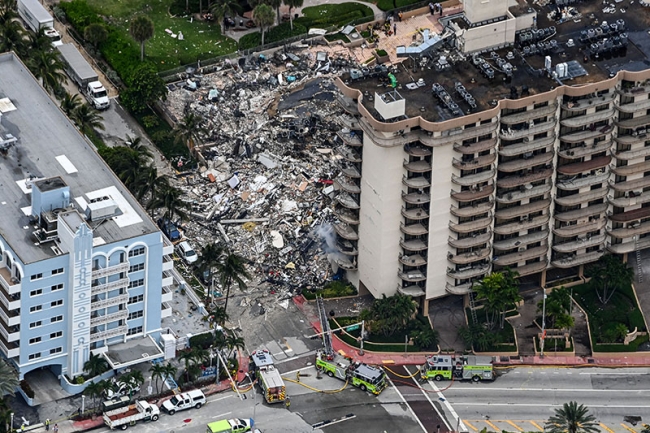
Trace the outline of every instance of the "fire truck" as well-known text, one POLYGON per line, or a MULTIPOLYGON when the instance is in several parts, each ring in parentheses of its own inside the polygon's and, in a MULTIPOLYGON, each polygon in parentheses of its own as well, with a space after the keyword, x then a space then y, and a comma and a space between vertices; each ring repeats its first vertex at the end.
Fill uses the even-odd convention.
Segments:
POLYGON ((420 369, 420 376, 422 380, 428 380, 432 379, 438 381, 445 379, 449 380, 453 379, 458 380, 470 380, 477 382, 484 380, 494 380, 493 360, 491 357, 470 355, 466 356, 453 357, 449 355, 431 355, 426 358, 426 362, 420 369))
POLYGON ((283 402, 287 399, 285 385, 280 373, 275 367, 269 351, 265 349, 255 351, 251 354, 249 368, 255 375, 264 395, 265 400, 269 403, 276 403, 283 402))
POLYGON ((363 391, 369 391, 378 396, 387 386, 387 383, 384 371, 377 367, 358 362, 353 362, 350 358, 337 353, 327 354, 322 351, 318 351, 316 357, 316 368, 325 372, 328 376, 337 378, 341 380, 349 382, 363 391))

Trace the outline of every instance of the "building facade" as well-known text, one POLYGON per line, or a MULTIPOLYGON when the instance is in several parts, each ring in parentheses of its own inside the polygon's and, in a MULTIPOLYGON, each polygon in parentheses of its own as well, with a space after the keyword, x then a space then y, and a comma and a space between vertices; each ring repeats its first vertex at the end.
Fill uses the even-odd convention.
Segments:
POLYGON ((99 354, 133 339, 159 339, 162 318, 171 315, 172 248, 145 212, 98 155, 94 148, 69 121, 16 56, 10 53, 0 55, 0 176, 3 187, 0 193, 0 339, 0 352, 16 366, 21 379, 33 369, 48 368, 55 374, 72 378, 80 374, 91 353, 99 354))
POLYGON ((575 87, 564 85, 520 99, 500 99, 493 108, 449 120, 432 122, 420 117, 404 116, 403 102, 398 108, 399 97, 388 98, 377 93, 373 96, 339 80, 340 104, 348 113, 341 119, 340 148, 341 173, 336 183, 340 189, 336 205, 339 263, 346 271, 350 281, 378 296, 400 292, 419 298, 426 312, 429 300, 452 294, 467 294, 473 282, 494 271, 508 267, 543 287, 549 279, 581 278, 585 264, 598 260, 605 252, 626 255, 650 246, 650 99, 650 69, 638 72, 621 71, 611 78, 575 87), (402 114, 391 121, 377 120, 390 104, 402 114))

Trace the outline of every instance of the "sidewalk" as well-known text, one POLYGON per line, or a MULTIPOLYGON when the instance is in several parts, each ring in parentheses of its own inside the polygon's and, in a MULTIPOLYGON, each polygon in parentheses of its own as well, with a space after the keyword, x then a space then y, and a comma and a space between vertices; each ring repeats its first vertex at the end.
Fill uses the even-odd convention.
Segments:
MULTIPOLYGON (((513 357, 505 356, 499 357, 495 365, 499 367, 535 366, 578 367, 606 367, 613 368, 650 366, 650 352, 645 356, 628 356, 597 358, 576 356, 571 357, 555 356, 521 356, 513 357)), ((424 363, 426 355, 419 353, 382 353, 365 351, 364 355, 359 355, 359 349, 350 345, 339 339, 337 335, 332 335, 332 342, 334 351, 342 351, 356 361, 378 365, 420 365, 424 363)), ((317 332, 321 332, 319 319, 312 306, 306 302, 302 296, 297 296, 293 298, 295 304, 305 315, 317 332)))

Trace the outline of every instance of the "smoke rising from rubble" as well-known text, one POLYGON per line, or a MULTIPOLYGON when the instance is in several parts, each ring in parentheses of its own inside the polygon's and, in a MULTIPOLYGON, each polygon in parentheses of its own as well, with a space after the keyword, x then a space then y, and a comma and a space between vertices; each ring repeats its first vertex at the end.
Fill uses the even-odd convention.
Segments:
POLYGON ((347 260, 346 256, 336 249, 336 240, 337 236, 331 223, 324 223, 316 227, 316 234, 321 240, 321 247, 326 254, 334 272, 338 272, 339 267, 335 260, 338 259, 347 260))

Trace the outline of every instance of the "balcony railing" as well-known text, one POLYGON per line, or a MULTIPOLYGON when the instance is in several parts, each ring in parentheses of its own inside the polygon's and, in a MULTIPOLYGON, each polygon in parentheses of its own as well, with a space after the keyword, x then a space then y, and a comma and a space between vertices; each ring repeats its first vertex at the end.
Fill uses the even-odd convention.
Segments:
POLYGON ((515 206, 505 209, 496 210, 495 217, 499 219, 505 220, 521 216, 547 209, 550 207, 551 201, 550 199, 544 199, 521 205, 515 206))
POLYGON ((2 338, 0 338, 0 350, 6 358, 12 358, 20 356, 20 347, 18 343, 12 342, 8 342, 2 338))
POLYGON ((402 192, 402 197, 405 202, 411 204, 422 204, 430 202, 430 195, 425 193, 406 193, 402 192))
POLYGON ((611 148, 612 144, 612 140, 606 140, 602 141, 589 144, 584 144, 563 150, 559 151, 559 156, 565 159, 579 159, 590 155, 607 151, 611 148))
POLYGON ((18 341, 20 338, 20 326, 17 325, 9 327, 1 323, 0 324, 0 334, 5 341, 10 342, 18 341))
POLYGON ((650 170, 650 161, 646 161, 638 163, 624 166, 612 167, 611 170, 614 174, 621 176, 628 176, 639 173, 644 173, 650 170))
POLYGON ((611 109, 596 112, 588 113, 584 115, 567 118, 560 121, 561 125, 564 126, 573 128, 582 126, 587 125, 609 119, 613 117, 614 112, 613 108, 609 108, 611 109))
POLYGON ((468 233, 484 229, 488 227, 492 224, 493 220, 493 216, 491 212, 489 212, 487 217, 482 218, 478 218, 474 220, 461 223, 457 223, 449 222, 449 228, 453 231, 457 233, 468 233))
POLYGON ((359 217, 355 212, 339 206, 335 206, 334 213, 342 222, 353 225, 359 225, 359 217))
POLYGON ((535 243, 545 241, 549 235, 549 231, 546 229, 539 231, 533 232, 525 235, 493 242, 493 248, 496 250, 508 250, 535 243))
POLYGON ((556 213, 554 217, 556 221, 567 222, 574 221, 578 221, 578 224, 585 221, 580 221, 589 217, 598 216, 604 214, 607 210, 608 204, 606 203, 601 204, 593 205, 578 209, 564 212, 560 212, 556 208, 556 213))
POLYGON ((421 189, 422 188, 426 188, 431 185, 430 180, 423 176, 416 176, 409 178, 407 176, 403 176, 402 183, 407 186, 411 188, 421 189))
MULTIPOLYGON (((467 139, 483 136, 496 131, 498 125, 497 121, 470 128, 458 129, 447 131, 440 136, 432 137, 425 133, 420 136, 420 141, 426 145, 434 147, 444 145, 452 141, 460 142, 467 139)), ((453 149, 457 150, 455 145, 453 149)), ((494 140, 494 141, 496 145, 496 140, 494 140)))
POLYGON ((334 184, 340 189, 349 193, 354 194, 361 194, 361 189, 358 185, 354 183, 349 181, 345 176, 340 176, 334 179, 334 184))
POLYGON ((548 131, 555 128, 557 124, 554 119, 553 120, 536 124, 527 128, 517 130, 507 129, 502 129, 499 134, 501 139, 510 140, 516 140, 524 137, 528 137, 534 135, 548 131))
POLYGON ((346 160, 350 162, 355 162, 353 163, 361 162, 362 160, 361 156, 356 152, 349 148, 343 146, 339 146, 334 148, 335 152, 346 160))
POLYGON ((405 153, 412 156, 420 157, 424 157, 432 155, 432 149, 424 146, 416 145, 410 145, 406 144, 404 148, 405 153))
POLYGON ((91 326, 96 326, 113 322, 127 319, 129 313, 126 309, 114 313, 103 315, 98 315, 91 318, 90 322, 91 326))
POLYGON ((628 242, 618 243, 607 243, 607 249, 615 254, 619 254, 630 253, 634 251, 639 250, 646 249, 650 247, 650 238, 648 237, 636 241, 634 240, 628 242))
POLYGON ((171 317, 173 312, 171 304, 168 302, 163 302, 161 305, 161 318, 171 317))
POLYGON ((95 285, 91 287, 91 292, 93 295, 123 288, 127 288, 129 284, 129 278, 122 278, 117 280, 106 283, 95 285))
POLYGON ((334 259, 335 263, 341 268, 347 270, 356 270, 359 268, 358 267, 356 259, 350 259, 346 256, 336 256, 334 259))
POLYGON ((550 151, 533 156, 532 155, 528 158, 521 158, 511 161, 500 163, 498 166, 498 170, 502 172, 516 172, 520 170, 531 168, 536 166, 546 164, 552 162, 554 157, 554 151, 550 151))
POLYGON ((470 293, 472 285, 472 283, 466 283, 458 285, 455 285, 447 281, 446 285, 446 289, 447 293, 455 295, 464 295, 470 293))
POLYGON ((519 221, 514 222, 502 225, 496 225, 494 228, 494 233, 502 235, 509 235, 515 233, 519 233, 525 230, 542 226, 548 223, 549 219, 549 215, 542 215, 531 218, 523 218, 519 221))
POLYGON ((20 294, 10 295, 4 288, 0 286, 0 301, 4 307, 8 310, 13 310, 21 308, 21 298, 20 294))
POLYGON ((512 203, 520 201, 525 199, 542 195, 546 194, 550 191, 552 186, 550 182, 540 185, 538 185, 528 189, 524 188, 517 191, 511 191, 502 193, 497 196, 496 201, 499 203, 512 203))
POLYGON ((559 140, 569 143, 575 143, 586 142, 602 136, 606 136, 607 134, 611 134, 612 126, 606 126, 604 127, 600 127, 593 130, 588 129, 581 131, 566 134, 561 136, 559 140))
POLYGON ((566 175, 576 175, 581 173, 588 172, 592 170, 602 168, 608 165, 611 161, 612 157, 610 156, 601 156, 585 161, 572 163, 560 166, 558 166, 557 171, 558 173, 566 175))
POLYGON ((103 299, 91 302, 91 311, 102 309, 112 306, 123 304, 127 304, 129 297, 128 293, 123 295, 119 295, 107 299, 103 299))
POLYGON ((426 273, 418 270, 410 270, 412 271, 401 272, 403 271, 398 271, 398 275, 403 281, 412 282, 418 282, 425 281, 426 279, 426 273))
POLYGON ((635 131, 631 133, 627 134, 620 134, 612 138, 617 143, 624 145, 633 145, 645 142, 645 141, 650 139, 648 136, 647 130, 642 130, 639 132, 635 131))
POLYGON ((458 185, 463 186, 470 186, 485 182, 489 180, 493 179, 496 173, 495 169, 491 169, 489 170, 485 170, 479 173, 471 174, 462 176, 458 176, 452 173, 452 182, 458 185))
POLYGON ((448 260, 453 263, 460 265, 472 263, 485 259, 489 257, 491 253, 491 248, 484 248, 473 251, 454 255, 450 253, 448 255, 448 260))
POLYGON ((423 208, 415 208, 407 209, 403 207, 401 213, 405 218, 411 220, 416 221, 425 219, 429 218, 428 212, 423 208))
POLYGON ((351 242, 346 240, 339 239, 335 244, 336 249, 343 254, 351 256, 355 256, 358 255, 358 250, 357 250, 355 245, 351 242))
POLYGON ((423 173, 430 172, 432 169, 431 162, 424 160, 418 160, 412 161, 404 160, 403 164, 404 168, 410 172, 417 173, 423 173))
POLYGON ((632 191, 638 191, 650 186, 650 176, 638 179, 616 183, 612 181, 609 182, 611 188, 617 191, 621 191, 625 192, 632 191))
POLYGON ((407 224, 401 223, 400 228, 403 233, 416 236, 423 235, 428 233, 428 228, 424 225, 419 223, 411 224, 407 224))
POLYGON ((353 178, 358 178, 362 177, 357 167, 354 166, 349 164, 345 164, 347 165, 341 165, 340 167, 341 173, 348 177, 353 178))
POLYGON ((448 267, 447 275, 452 278, 460 280, 464 280, 478 277, 484 275, 489 272, 490 268, 490 264, 485 264, 481 265, 469 266, 462 267, 456 270, 448 267))
POLYGON ((604 168, 598 173, 580 177, 573 177, 568 179, 560 180, 558 178, 556 185, 558 189, 570 191, 584 188, 589 187, 593 185, 601 184, 609 179, 610 174, 608 168, 604 168))
POLYGON ((562 237, 570 237, 590 232, 596 231, 602 229, 605 225, 607 221, 605 218, 592 218, 591 220, 584 223, 578 224, 570 224, 557 228, 553 228, 552 230, 555 235, 562 237))
POLYGON ((128 332, 128 328, 127 324, 122 326, 119 326, 115 328, 104 331, 95 332, 90 334, 90 341, 95 342, 112 338, 118 336, 124 335, 128 332))
POLYGON ((567 253, 575 251, 580 250, 586 249, 591 247, 604 244, 607 235, 603 234, 602 235, 592 236, 587 236, 581 237, 576 240, 565 242, 558 244, 553 245, 553 250, 557 252, 563 253, 567 253))
POLYGON ((359 147, 363 145, 360 135, 355 133, 351 133, 351 131, 337 131, 337 136, 347 145, 355 147, 359 147))
POLYGON ((493 200, 490 200, 486 202, 477 203, 470 206, 459 207, 451 205, 450 211, 452 215, 459 217, 470 217, 478 215, 486 212, 493 209, 494 204, 493 200))
POLYGON ((604 248, 601 250, 588 253, 575 254, 570 256, 557 259, 551 261, 551 265, 557 268, 565 269, 584 264, 594 262, 601 258, 605 252, 604 248))
MULTIPOLYGON (((544 257, 542 260, 528 264, 520 266, 509 266, 512 270, 517 272, 520 276, 524 276, 534 274, 542 271, 547 268, 547 259, 544 257)), ((498 262, 495 262, 494 267, 500 269, 498 262)))
POLYGON ((614 213, 609 215, 609 220, 613 222, 629 222, 645 220, 645 219, 650 218, 650 207, 643 207, 640 208, 623 212, 614 213))
POLYGON ((404 254, 400 256, 399 261, 403 264, 407 266, 416 267, 423 266, 427 264, 426 258, 418 254, 410 255, 404 254))
POLYGON ((554 145, 556 138, 555 134, 552 134, 548 137, 541 138, 530 140, 524 139, 524 142, 513 144, 505 144, 503 141, 498 152, 500 156, 510 157, 519 155, 544 149, 554 145))
POLYGON ((605 197, 608 191, 608 188, 598 188, 600 189, 590 190, 584 193, 576 193, 572 195, 563 197, 556 196, 555 201, 557 205, 569 207, 585 203, 605 197))
POLYGON ((643 234, 650 232, 650 221, 645 222, 640 222, 632 224, 628 224, 627 227, 623 227, 610 230, 607 231, 610 236, 614 238, 623 239, 630 239, 636 236, 638 237, 643 234))
POLYGON ((488 243, 492 238, 492 234, 489 230, 487 233, 474 235, 459 239, 450 236, 448 239, 448 243, 451 247, 460 249, 469 248, 480 245, 488 243))
POLYGON ((638 193, 633 191, 631 193, 627 193, 623 196, 615 199, 613 195, 608 196, 608 200, 611 205, 618 207, 627 207, 640 205, 645 203, 650 202, 650 191, 646 192, 638 191, 638 193))
POLYGON ((589 98, 581 99, 576 101, 572 101, 562 104, 562 109, 569 111, 576 111, 585 110, 590 107, 594 107, 611 101, 614 99, 615 93, 611 91, 610 93, 603 95, 594 96, 589 98))
POLYGON ((616 104, 616 107, 619 112, 626 113, 634 113, 640 111, 645 111, 650 108, 650 99, 645 99, 633 102, 625 104, 616 104))
POLYGON ((100 268, 93 268, 92 273, 92 278, 95 279, 100 278, 111 275, 127 272, 130 266, 128 262, 124 262, 117 265, 100 268))
POLYGON ((535 182, 549 178, 552 176, 554 171, 552 167, 538 170, 525 174, 513 176, 509 176, 501 179, 497 181, 497 186, 503 188, 511 188, 526 184, 535 182))
POLYGON ((523 112, 501 116, 499 121, 503 124, 511 124, 509 125, 520 123, 542 117, 547 116, 554 114, 557 110, 557 103, 549 103, 549 105, 544 107, 536 108, 523 112))
POLYGON ((349 225, 344 223, 339 223, 334 225, 334 228, 338 235, 344 239, 351 240, 355 241, 359 239, 357 232, 349 225))
POLYGON ((491 153, 489 154, 480 156, 471 160, 464 160, 453 158, 452 163, 453 166, 458 169, 463 170, 478 169, 492 164, 496 159, 496 153, 491 153))
POLYGON ((494 191, 494 185, 491 184, 474 188, 470 190, 462 191, 458 192, 451 190, 451 197, 456 200, 460 202, 467 202, 476 200, 490 196, 494 191))
POLYGON ((400 245, 405 251, 418 252, 428 249, 428 244, 424 241, 426 240, 418 239, 405 240, 401 239, 400 241, 400 245))
POLYGON ((618 127, 625 128, 637 128, 643 126, 650 125, 650 115, 645 115, 643 116, 635 117, 631 119, 621 120, 615 122, 618 127))
POLYGON ((493 259, 493 263, 502 266, 512 265, 512 264, 525 262, 532 259, 542 257, 540 256, 545 256, 548 250, 548 245, 543 245, 537 247, 527 248, 522 251, 518 251, 513 253, 498 256, 493 259))
POLYGON ((19 325, 21 321, 20 312, 19 310, 7 310, 4 305, 0 304, 0 316, 4 322, 8 326, 14 326, 19 325))
POLYGON ((358 201, 347 193, 343 192, 338 194, 335 198, 335 201, 339 203, 342 206, 349 209, 356 210, 360 208, 358 201))
POLYGON ((11 276, 10 270, 7 267, 3 266, 0 269, 0 284, 7 293, 11 295, 16 294, 21 294, 21 284, 18 280, 11 276))
POLYGON ((479 153, 495 148, 497 144, 497 138, 496 137, 480 141, 473 143, 462 143, 458 142, 454 143, 453 148, 456 151, 462 154, 474 154, 479 153))

